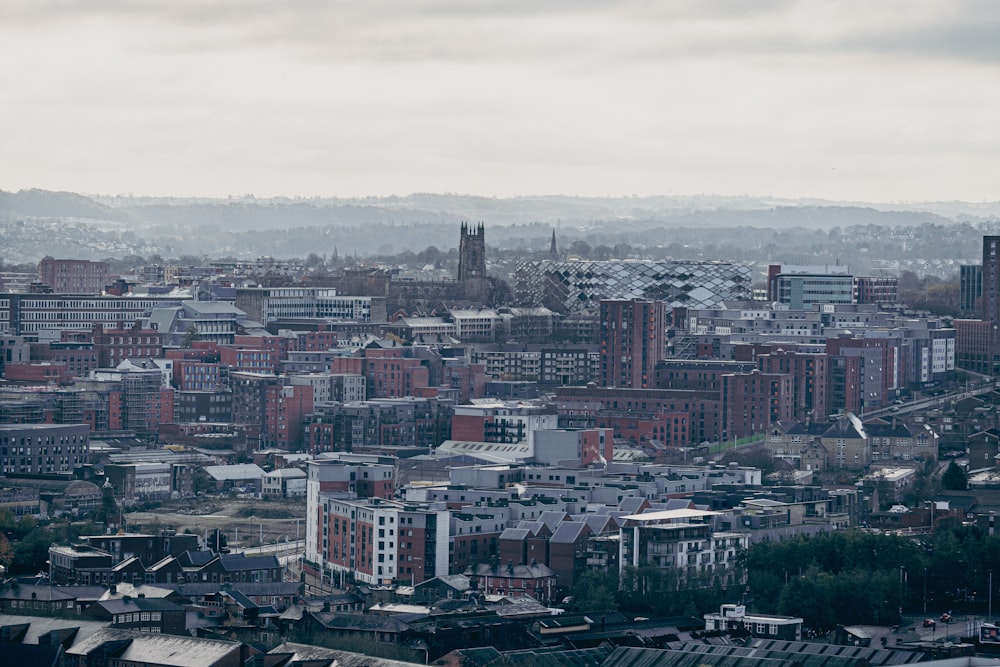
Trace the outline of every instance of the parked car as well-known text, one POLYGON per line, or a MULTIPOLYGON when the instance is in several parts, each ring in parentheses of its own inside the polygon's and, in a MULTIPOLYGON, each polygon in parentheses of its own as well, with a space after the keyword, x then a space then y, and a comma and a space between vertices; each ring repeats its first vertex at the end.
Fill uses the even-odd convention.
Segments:
POLYGON ((936 624, 935 620, 927 618, 929 619, 923 619, 923 627, 928 628, 926 627, 930 627, 932 628, 936 626, 936 624))

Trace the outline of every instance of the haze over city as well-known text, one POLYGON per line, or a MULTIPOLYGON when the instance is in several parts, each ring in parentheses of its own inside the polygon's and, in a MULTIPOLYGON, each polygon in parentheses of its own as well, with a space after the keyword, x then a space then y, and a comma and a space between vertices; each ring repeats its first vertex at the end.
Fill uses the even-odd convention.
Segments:
POLYGON ((533 0, 144 0, 0 0, 0 508, 0 664, 121 667, 550 666, 981 667, 1000 655, 1000 625, 994 612, 1000 561, 1000 148, 1000 8, 990 2, 813 0, 533 0))
POLYGON ((48 0, 12 0, 0 6, 0 84, 3 90, 0 183, 5 190, 32 188, 106 194, 225 196, 229 194, 355 196, 441 192, 504 195, 746 194, 858 201, 995 200, 1000 137, 994 114, 1000 103, 997 33, 1000 9, 991 2, 669 2, 397 2, 355 3, 240 1, 135 3, 110 0, 75 4, 48 0))

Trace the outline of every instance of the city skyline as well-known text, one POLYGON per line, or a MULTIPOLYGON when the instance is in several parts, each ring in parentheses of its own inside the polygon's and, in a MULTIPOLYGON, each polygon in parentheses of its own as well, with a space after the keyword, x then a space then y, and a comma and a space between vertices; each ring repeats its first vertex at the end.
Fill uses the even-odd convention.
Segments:
POLYGON ((1000 131, 991 118, 1000 101, 994 85, 1000 60, 996 39, 1000 9, 988 2, 893 2, 880 4, 800 2, 573 3, 478 3, 391 2, 357 5, 304 2, 130 3, 116 0, 70 5, 52 0, 14 1, 0 6, 0 84, 3 88, 0 189, 40 188, 106 194, 352 196, 452 192, 504 197, 517 195, 744 194, 857 201, 998 200, 992 176, 1000 160, 1000 131))

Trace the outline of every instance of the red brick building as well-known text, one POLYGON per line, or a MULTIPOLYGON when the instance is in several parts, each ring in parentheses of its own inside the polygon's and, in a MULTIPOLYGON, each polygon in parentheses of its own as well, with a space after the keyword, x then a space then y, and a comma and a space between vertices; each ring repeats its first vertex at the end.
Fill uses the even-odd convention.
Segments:
POLYGON ((141 322, 137 321, 128 327, 121 323, 116 327, 106 328, 101 323, 94 323, 91 331, 63 331, 61 337, 62 343, 91 343, 98 356, 99 368, 113 368, 126 359, 147 358, 162 358, 164 354, 161 333, 154 329, 142 329, 141 322))
POLYGON ((367 378, 368 398, 397 398, 416 395, 419 389, 429 387, 429 372, 419 359, 405 358, 402 349, 365 349, 363 373, 367 378))
POLYGON ((750 373, 723 375, 722 380, 722 402, 725 409, 723 439, 727 440, 765 432, 771 424, 792 419, 792 395, 793 377, 786 374, 767 374, 755 371, 750 373))
POLYGON ((53 293, 62 294, 100 294, 110 282, 109 265, 105 262, 94 262, 86 260, 68 259, 56 259, 47 255, 39 263, 39 277, 41 283, 52 288, 53 293))
POLYGON ((777 348, 757 356, 758 367, 762 372, 787 374, 792 377, 792 407, 794 419, 803 420, 811 415, 813 419, 822 419, 831 412, 829 397, 829 357, 825 354, 802 353, 777 348))
POLYGON ((209 363, 193 360, 175 360, 173 366, 173 373, 172 380, 175 388, 185 391, 193 390, 200 391, 219 391, 228 388, 229 368, 219 363, 209 363))
POLYGON ((489 595, 530 596, 544 604, 548 604, 557 600, 558 583, 555 573, 546 565, 539 563, 533 563, 525 565, 516 565, 512 563, 494 564, 480 563, 467 569, 464 573, 470 580, 470 587, 489 595))
POLYGON ((324 325, 318 331, 297 332, 294 341, 294 349, 297 351, 325 351, 337 348, 337 336, 335 332, 326 330, 324 325))
POLYGON ((4 368, 4 379, 13 382, 23 382, 35 384, 43 384, 60 385, 67 384, 73 376, 65 362, 51 361, 24 364, 16 363, 6 364, 4 368))
POLYGON ((655 364, 666 356, 666 325, 667 305, 661 301, 635 300, 604 300, 600 301, 601 373, 601 386, 631 388, 649 388, 653 387, 655 364))

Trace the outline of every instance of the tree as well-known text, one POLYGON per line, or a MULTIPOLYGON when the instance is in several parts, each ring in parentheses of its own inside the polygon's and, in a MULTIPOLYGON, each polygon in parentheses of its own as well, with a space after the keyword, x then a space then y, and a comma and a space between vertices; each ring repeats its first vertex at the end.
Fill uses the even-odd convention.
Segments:
POLYGON ((14 550, 6 536, 2 533, 0 533, 0 564, 4 569, 4 574, 7 573, 14 558, 14 550))
POLYGON ((105 526, 109 526, 119 518, 119 508, 114 496, 114 489, 110 484, 106 484, 101 489, 102 493, 101 504, 98 510, 96 520, 105 524, 105 526))
POLYGON ((968 485, 967 474, 953 459, 942 476, 942 485, 945 489, 952 490, 966 490, 968 485))
POLYGON ((49 548, 53 542, 52 537, 48 529, 37 527, 29 533, 16 545, 11 563, 11 570, 19 572, 32 572, 45 570, 49 548))
POLYGON ((569 248, 569 254, 574 255, 585 259, 590 257, 592 250, 591 246, 583 240, 577 240, 572 242, 569 248))
POLYGON ((582 576, 570 591, 573 609, 581 611, 617 610, 618 606, 615 596, 615 590, 617 586, 617 578, 612 575, 595 572, 588 572, 582 576))
POLYGON ((181 348, 191 348, 194 342, 200 339, 200 334, 196 326, 192 323, 188 328, 181 342, 181 348))

